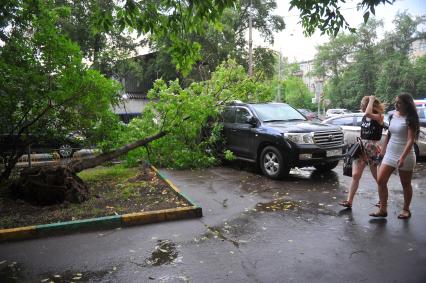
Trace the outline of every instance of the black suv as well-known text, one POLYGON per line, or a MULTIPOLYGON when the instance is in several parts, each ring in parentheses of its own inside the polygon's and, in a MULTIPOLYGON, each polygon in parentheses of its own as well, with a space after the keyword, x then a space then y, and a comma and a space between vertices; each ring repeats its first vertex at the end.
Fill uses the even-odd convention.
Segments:
POLYGON ((235 102, 225 107, 222 115, 223 127, 223 133, 225 140, 225 149, 229 149, 238 159, 257 163, 265 175, 273 179, 280 179, 288 175, 291 168, 313 166, 320 171, 327 171, 336 167, 341 158, 346 146, 343 140, 343 133, 339 127, 335 126, 310 122, 298 111, 286 103, 276 103, 256 104, 235 102))

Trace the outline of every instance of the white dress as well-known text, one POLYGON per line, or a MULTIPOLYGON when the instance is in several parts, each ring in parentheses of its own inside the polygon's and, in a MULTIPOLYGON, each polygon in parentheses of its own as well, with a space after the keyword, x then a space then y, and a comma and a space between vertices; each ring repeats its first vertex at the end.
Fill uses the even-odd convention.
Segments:
MULTIPOLYGON (((392 167, 397 168, 397 163, 399 159, 403 152, 407 142, 408 132, 408 127, 407 122, 405 116, 401 116, 393 115, 389 127, 389 131, 391 134, 391 136, 387 146, 385 155, 383 159, 382 163, 392 167)), ((414 148, 412 148, 408 155, 407 155, 403 166, 398 170, 407 171, 412 171, 414 168, 416 163, 416 159, 414 151, 414 148)))

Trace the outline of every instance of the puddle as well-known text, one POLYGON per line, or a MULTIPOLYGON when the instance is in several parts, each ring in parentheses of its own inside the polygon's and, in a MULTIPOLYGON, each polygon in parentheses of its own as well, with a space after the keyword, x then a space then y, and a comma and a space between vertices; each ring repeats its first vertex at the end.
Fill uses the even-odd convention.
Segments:
POLYGON ((112 267, 108 270, 90 271, 84 271, 78 272, 69 270, 61 273, 49 272, 38 275, 39 279, 38 282, 47 282, 45 283, 52 282, 58 283, 73 282, 95 282, 102 281, 108 275, 116 271, 118 267, 112 267))
POLYGON ((145 260, 146 264, 148 264, 154 266, 158 266, 175 263, 178 258, 178 251, 176 247, 175 243, 172 242, 168 240, 157 240, 158 244, 155 247, 153 252, 152 253, 151 257, 145 260))
POLYGON ((231 243, 237 248, 239 248, 239 242, 224 235, 224 233, 230 233, 230 231, 229 230, 233 227, 225 223, 225 226, 222 228, 214 227, 206 225, 207 228, 209 232, 204 235, 203 237, 207 238, 205 239, 212 238, 218 238, 224 241, 227 241, 231 243))
MULTIPOLYGON (((166 275, 168 276, 164 276, 157 278, 158 282, 190 282, 190 278, 188 276, 180 275, 166 275)), ((154 280, 153 278, 152 280, 154 280)))
POLYGON ((259 212, 264 211, 262 212, 277 211, 282 211, 295 210, 301 207, 301 203, 296 201, 281 199, 277 199, 273 201, 266 203, 260 203, 256 204, 254 211, 259 212))
POLYGON ((23 278, 24 278, 23 273, 23 269, 21 265, 16 262, 13 262, 4 261, 0 262, 0 278, 2 283, 22 282, 23 278))

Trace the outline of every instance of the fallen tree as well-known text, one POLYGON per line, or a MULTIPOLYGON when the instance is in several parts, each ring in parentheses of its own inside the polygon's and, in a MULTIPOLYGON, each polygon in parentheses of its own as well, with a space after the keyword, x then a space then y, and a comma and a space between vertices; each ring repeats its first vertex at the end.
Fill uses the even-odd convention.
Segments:
POLYGON ((26 168, 21 172, 19 179, 10 186, 10 192, 12 197, 16 199, 21 199, 36 205, 48 205, 60 203, 66 201, 74 203, 80 203, 89 198, 89 190, 85 183, 76 175, 83 170, 95 167, 113 159, 121 156, 136 148, 147 145, 151 142, 160 138, 167 134, 164 130, 160 132, 150 137, 127 144, 115 150, 103 153, 97 156, 79 160, 74 160, 69 163, 64 165, 26 168))

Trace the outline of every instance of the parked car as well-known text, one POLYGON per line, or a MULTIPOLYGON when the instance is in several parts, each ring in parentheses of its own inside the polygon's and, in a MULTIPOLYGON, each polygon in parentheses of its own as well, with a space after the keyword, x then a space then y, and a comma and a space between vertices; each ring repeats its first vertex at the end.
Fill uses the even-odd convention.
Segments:
POLYGON ((426 106, 420 106, 422 107, 417 107, 417 111, 419 116, 420 124, 421 127, 426 127, 426 106))
POLYGON ((21 147, 25 147, 24 151, 26 152, 30 151, 32 153, 39 153, 52 152, 56 151, 63 158, 68 158, 73 156, 74 152, 82 148, 84 137, 77 133, 72 133, 64 137, 50 137, 47 139, 41 139, 36 137, 32 135, 23 135, 19 141, 16 136, 4 135, 0 135, 0 144, 2 147, 1 153, 6 153, 11 150, 14 146, 21 147))
MULTIPOLYGON (((361 123, 364 113, 352 113, 330 118, 321 122, 324 124, 328 124, 337 126, 341 127, 344 134, 344 142, 349 145, 356 142, 356 138, 360 136, 361 127, 361 123)), ((417 157, 422 156, 426 156, 426 128, 421 126, 421 131, 418 139, 414 145, 414 149, 417 157)), ((383 143, 387 135, 387 130, 383 130, 381 142, 383 143)), ((384 122, 387 127, 389 124, 389 115, 386 113, 384 122)))
POLYGON ((237 102, 227 106, 222 114, 224 142, 225 149, 231 150, 237 159, 257 163, 265 175, 273 179, 279 179, 287 176, 291 168, 313 166, 320 171, 327 171, 335 168, 343 157, 342 153, 346 149, 343 140, 343 133, 339 127, 309 121, 299 112, 288 104, 279 103, 254 104, 237 102))
POLYGON ((311 111, 307 109, 296 109, 305 116, 308 120, 312 121, 318 119, 318 117, 317 113, 311 111))
POLYGON ((338 116, 345 114, 348 114, 352 112, 347 109, 339 108, 335 109, 328 109, 326 112, 326 118, 328 118, 338 116))

